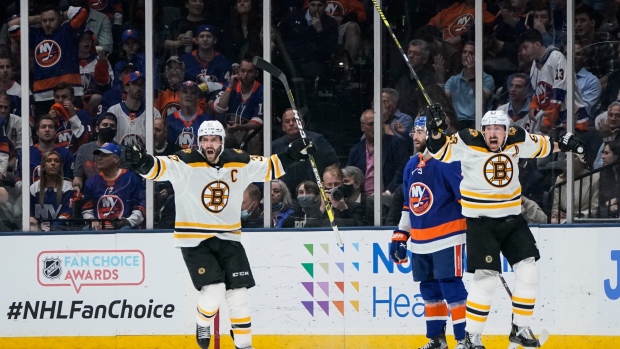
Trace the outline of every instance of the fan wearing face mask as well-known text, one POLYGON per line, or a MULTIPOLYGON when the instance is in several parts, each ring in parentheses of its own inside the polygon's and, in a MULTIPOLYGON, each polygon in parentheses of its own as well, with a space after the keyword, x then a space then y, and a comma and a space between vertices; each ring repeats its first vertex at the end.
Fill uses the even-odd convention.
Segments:
POLYGON ((262 198, 262 194, 260 188, 254 184, 250 184, 245 190, 243 194, 241 217, 242 228, 260 228, 264 227, 264 210, 261 202, 262 198))

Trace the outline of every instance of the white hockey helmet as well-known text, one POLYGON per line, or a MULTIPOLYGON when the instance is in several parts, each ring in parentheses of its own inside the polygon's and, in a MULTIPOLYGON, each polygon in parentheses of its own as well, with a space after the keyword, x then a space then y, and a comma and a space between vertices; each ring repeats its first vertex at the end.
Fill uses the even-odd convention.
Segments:
MULTIPOLYGON (((205 121, 201 123, 197 133, 198 137, 199 144, 201 139, 204 136, 220 136, 222 143, 220 154, 220 156, 224 149, 224 145, 226 134, 226 130, 220 122, 216 120, 208 120, 210 121, 205 121)), ((199 145, 201 152, 203 151, 199 145)))
POLYGON ((502 125, 505 127, 506 135, 501 145, 501 149, 504 146, 508 137, 509 128, 512 122, 510 117, 502 110, 492 110, 494 111, 489 111, 485 113, 481 120, 481 126, 483 137, 484 135, 484 131, 486 126, 493 125, 502 125))

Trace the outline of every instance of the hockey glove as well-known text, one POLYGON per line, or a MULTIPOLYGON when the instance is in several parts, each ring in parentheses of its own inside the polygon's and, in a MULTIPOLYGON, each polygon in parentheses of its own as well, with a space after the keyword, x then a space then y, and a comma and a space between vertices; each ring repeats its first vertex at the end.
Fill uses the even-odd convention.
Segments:
POLYGON ((408 262, 407 248, 407 242, 409 239, 410 235, 408 232, 401 230, 395 230, 393 233, 389 251, 391 259, 397 264, 402 264, 408 262))
POLYGON ((586 151, 585 143, 568 131, 566 134, 559 139, 558 143, 560 151, 565 152, 572 152, 580 155, 584 155, 586 151))
POLYGON ((144 149, 142 149, 135 145, 125 147, 124 156, 124 160, 126 164, 128 164, 133 171, 139 174, 145 175, 151 170, 154 165, 154 161, 153 157, 149 156, 144 149))
POLYGON ((312 155, 312 154, 316 153, 316 149, 314 146, 312 138, 300 138, 290 143, 287 149, 287 153, 292 159, 297 160, 308 158, 307 157, 308 154, 312 155))
POLYGON ((428 132, 432 132, 432 134, 442 133, 446 128, 446 122, 445 120, 446 116, 441 105, 439 104, 431 104, 427 109, 426 127, 428 132))

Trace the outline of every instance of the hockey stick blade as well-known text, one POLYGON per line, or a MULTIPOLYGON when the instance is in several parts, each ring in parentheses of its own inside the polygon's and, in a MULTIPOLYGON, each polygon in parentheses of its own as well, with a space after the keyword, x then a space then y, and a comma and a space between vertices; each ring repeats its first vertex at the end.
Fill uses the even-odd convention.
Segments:
POLYGON ((550 334, 548 330, 544 329, 540 332, 540 334, 538 338, 539 343, 539 347, 541 347, 546 343, 549 338, 550 334))
POLYGON ((258 68, 262 70, 267 71, 269 74, 274 76, 284 83, 285 83, 286 79, 286 77, 282 71, 278 68, 272 64, 262 58, 258 56, 254 56, 252 60, 253 64, 258 68))

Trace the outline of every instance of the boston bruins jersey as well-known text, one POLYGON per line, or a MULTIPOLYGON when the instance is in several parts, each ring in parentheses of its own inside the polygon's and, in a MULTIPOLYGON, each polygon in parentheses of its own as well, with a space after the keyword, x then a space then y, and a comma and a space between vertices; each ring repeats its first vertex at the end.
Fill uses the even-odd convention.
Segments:
POLYGON ((209 165, 202 154, 192 149, 186 149, 176 153, 175 155, 154 157, 154 167, 142 177, 158 181, 170 181, 174 188, 175 194, 176 216, 174 237, 176 247, 188 247, 197 246, 202 240, 214 237, 226 240, 239 241, 241 232, 241 207, 244 189, 252 182, 264 182, 284 175, 284 168, 277 154, 269 157, 251 156, 241 150, 233 149, 224 149, 217 166, 209 165))
POLYGON ((450 137, 442 136, 438 141, 429 137, 428 146, 429 150, 435 158, 445 162, 460 161, 463 177, 460 185, 462 212, 465 217, 502 217, 510 215, 517 215, 521 213, 521 186, 519 182, 519 175, 518 162, 519 158, 540 158, 548 156, 553 151, 553 145, 547 136, 531 134, 519 127, 510 127, 508 131, 508 138, 501 152, 491 152, 487 147, 482 133, 473 129, 465 129, 450 137))

